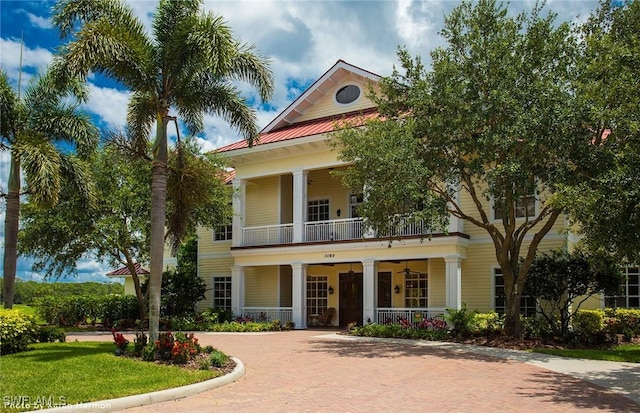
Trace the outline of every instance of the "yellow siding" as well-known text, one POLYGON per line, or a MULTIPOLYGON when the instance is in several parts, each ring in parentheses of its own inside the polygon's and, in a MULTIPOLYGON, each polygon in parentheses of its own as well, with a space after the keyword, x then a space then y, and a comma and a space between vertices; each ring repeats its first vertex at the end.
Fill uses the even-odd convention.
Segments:
POLYGON ((310 172, 308 177, 309 181, 307 197, 309 201, 324 199, 329 199, 330 203, 330 219, 341 219, 348 218, 348 191, 344 188, 336 177, 331 175, 327 169, 310 172), (337 209, 341 209, 341 213, 340 217, 337 216, 337 209))
MULTIPOLYGON (((466 213, 480 221, 480 214, 477 210, 472 198, 469 193, 463 190, 461 193, 461 199, 460 201, 461 207, 466 213)), ((484 238, 488 237, 487 231, 467 221, 463 221, 464 233, 474 238, 484 238)), ((558 234, 564 231, 565 227, 565 219, 561 216, 557 220, 552 228, 549 232, 549 235, 558 234)), ((490 200, 483 200, 482 204, 484 210, 491 221, 493 214, 490 200)), ((534 235, 536 231, 534 227, 529 233, 534 235)), ((541 222, 536 228, 541 227, 546 221, 541 222)), ((495 223, 501 227, 501 223, 495 220, 495 223)), ((484 188, 479 188, 480 192, 484 188)), ((524 223, 524 218, 522 221, 517 221, 524 223)), ((542 208, 540 205, 538 209, 542 208)))
POLYGON ((253 179, 247 183, 246 190, 246 215, 245 226, 257 226, 278 224, 280 217, 280 205, 279 176, 274 176, 256 179, 253 179))
POLYGON ((281 196, 280 203, 281 207, 280 216, 280 223, 293 223, 293 176, 289 174, 280 176, 281 196))
POLYGON ((213 277, 227 277, 231 276, 231 268, 233 264, 233 258, 230 253, 231 241, 213 241, 213 230, 202 227, 198 229, 198 275, 204 280, 207 290, 205 294, 205 299, 199 302, 197 307, 198 311, 204 311, 212 306, 212 297, 211 297, 213 277))
MULTIPOLYGON (((581 305, 579 309, 584 310, 590 310, 599 309, 603 308, 604 302, 602 294, 596 294, 586 299, 586 301, 581 305)), ((581 297, 575 300, 578 302, 580 301, 585 297, 581 297)))
POLYGON ((264 266, 262 267, 248 267, 245 271, 245 306, 250 307, 276 307, 279 305, 278 294, 278 266, 264 266))
POLYGON ((429 271, 428 275, 429 279, 429 307, 446 307, 446 280, 445 263, 444 259, 431 259, 429 262, 429 271))
MULTIPOLYGON (((478 243, 471 244, 467 252, 467 258, 462 261, 461 273, 462 287, 461 295, 462 301, 471 310, 475 309, 482 312, 494 310, 492 285, 493 268, 498 266, 495 256, 495 251, 492 243, 488 242, 478 243)), ((562 247, 564 240, 562 237, 558 237, 548 238, 541 243, 539 250, 544 251, 562 247)), ((528 247, 530 243, 525 241, 521 250, 522 254, 526 253, 528 247)))
POLYGON ((333 88, 302 115, 296 119, 296 122, 300 122, 313 119, 321 118, 337 114, 350 112, 370 108, 374 106, 367 96, 369 93, 369 85, 358 78, 352 76, 348 76, 341 80, 339 84, 333 88), (360 87, 361 94, 358 101, 350 105, 340 105, 335 100, 335 93, 346 84, 354 84, 360 87))
POLYGON ((213 254, 217 255, 224 254, 230 254, 229 250, 231 245, 232 240, 226 241, 214 241, 214 231, 209 228, 200 227, 198 230, 198 256, 204 256, 213 254))

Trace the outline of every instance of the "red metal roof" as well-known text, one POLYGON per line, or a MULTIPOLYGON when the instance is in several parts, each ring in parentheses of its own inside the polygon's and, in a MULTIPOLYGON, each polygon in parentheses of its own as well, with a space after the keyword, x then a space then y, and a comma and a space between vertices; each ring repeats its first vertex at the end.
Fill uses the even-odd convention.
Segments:
MULTIPOLYGON (((375 118, 378 114, 376 108, 342 114, 303 122, 293 124, 289 126, 267 133, 260 134, 253 146, 258 146, 273 143, 325 133, 333 131, 336 123, 357 120, 356 126, 362 125, 365 120, 375 118)), ((217 152, 226 152, 246 148, 248 148, 248 144, 244 139, 217 149, 217 152)))
MULTIPOLYGON (((131 275, 131 274, 129 270, 126 266, 110 272, 105 275, 109 276, 114 277, 119 277, 131 275)), ((149 275, 150 273, 146 269, 142 268, 140 264, 135 262, 134 266, 136 270, 136 274, 139 275, 149 275)))

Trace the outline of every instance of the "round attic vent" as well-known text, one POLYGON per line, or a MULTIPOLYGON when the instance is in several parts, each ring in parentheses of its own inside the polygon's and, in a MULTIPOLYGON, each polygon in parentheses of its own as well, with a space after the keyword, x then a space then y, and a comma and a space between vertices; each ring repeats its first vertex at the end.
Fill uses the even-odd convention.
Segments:
POLYGON ((338 103, 343 104, 347 104, 351 103, 355 101, 359 98, 360 94, 360 88, 355 85, 348 85, 339 89, 336 93, 335 98, 338 103))

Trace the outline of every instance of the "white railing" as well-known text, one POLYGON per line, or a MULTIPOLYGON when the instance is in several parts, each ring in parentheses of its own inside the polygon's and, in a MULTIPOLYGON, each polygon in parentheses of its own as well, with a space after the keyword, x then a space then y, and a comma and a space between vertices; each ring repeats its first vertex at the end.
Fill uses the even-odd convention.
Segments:
POLYGON ((399 324, 401 318, 410 321, 429 319, 443 319, 446 312, 446 308, 438 308, 431 307, 427 308, 376 308, 376 318, 375 322, 379 324, 399 324))
POLYGON ((242 229, 243 235, 242 233, 243 246, 263 245, 282 244, 292 243, 293 239, 293 224, 279 224, 281 225, 276 225, 252 227, 246 227, 242 229))
POLYGON ((405 236, 425 235, 429 232, 429 228, 426 227, 424 221, 416 221, 409 217, 408 217, 398 215, 390 217, 389 223, 390 221, 388 233, 380 235, 385 236, 389 236, 389 235, 398 237, 405 236))
POLYGON ((363 232, 363 222, 361 218, 350 218, 346 219, 322 221, 305 222, 304 227, 305 241, 309 242, 318 241, 324 241, 347 240, 358 239, 362 238, 363 232))
MULTIPOLYGON (((372 235, 364 233, 364 224, 362 218, 349 218, 345 219, 304 222, 304 237, 303 242, 326 242, 342 240, 354 240, 371 237, 372 235)), ((242 228, 242 246, 289 244, 293 242, 293 223, 285 224, 248 227, 242 228)), ((421 221, 414 221, 409 218, 393 217, 387 234, 379 234, 382 238, 390 235, 395 237, 424 235, 430 232, 421 221)))
POLYGON ((278 319, 282 325, 289 321, 293 320, 292 315, 293 311, 292 307, 242 307, 242 316, 249 317, 254 321, 263 321, 270 322, 278 319))

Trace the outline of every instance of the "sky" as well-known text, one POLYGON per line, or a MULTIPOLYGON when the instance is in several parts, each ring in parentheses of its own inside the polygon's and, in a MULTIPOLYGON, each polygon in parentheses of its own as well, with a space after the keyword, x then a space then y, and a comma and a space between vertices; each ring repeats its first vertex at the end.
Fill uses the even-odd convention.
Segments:
MULTIPOLYGON (((460 2, 451 0, 379 0, 375 1, 317 0, 204 0, 203 9, 212 11, 226 20, 236 39, 254 45, 259 53, 268 58, 275 80, 275 94, 269 102, 262 104, 249 86, 238 83, 244 97, 255 104, 260 128, 264 127, 339 59, 382 76, 390 75, 396 62, 397 46, 404 46, 414 56, 421 56, 427 67, 430 62, 429 51, 444 45, 438 33, 443 27, 444 17, 460 2)), ((21 35, 25 38, 22 56, 22 85, 49 64, 61 40, 49 21, 53 1, 16 1, 0 0, 0 65, 7 73, 16 89, 20 70, 21 35)), ((100 128, 124 127, 129 93, 110 80, 97 76, 88 79, 91 96, 84 108, 100 128)), ((547 0, 545 8, 556 13, 559 21, 583 22, 597 6, 597 0, 547 0)), ((198 138, 204 150, 211 150, 239 140, 237 134, 221 119, 207 116, 204 134, 198 138)), ((103 274, 114 269, 88 258, 78 263, 76 281, 112 281, 103 274)), ((149 32, 157 0, 126 0, 149 32)), ((31 272, 31 260, 20 256, 18 263, 18 277, 24 280, 43 280, 46 275, 31 272)), ((531 10, 536 0, 513 0, 508 7, 513 14, 531 10)), ((5 192, 8 175, 6 152, 0 152, 0 192, 5 192)), ((4 205, 0 203, 0 255, 4 255, 4 205)))

